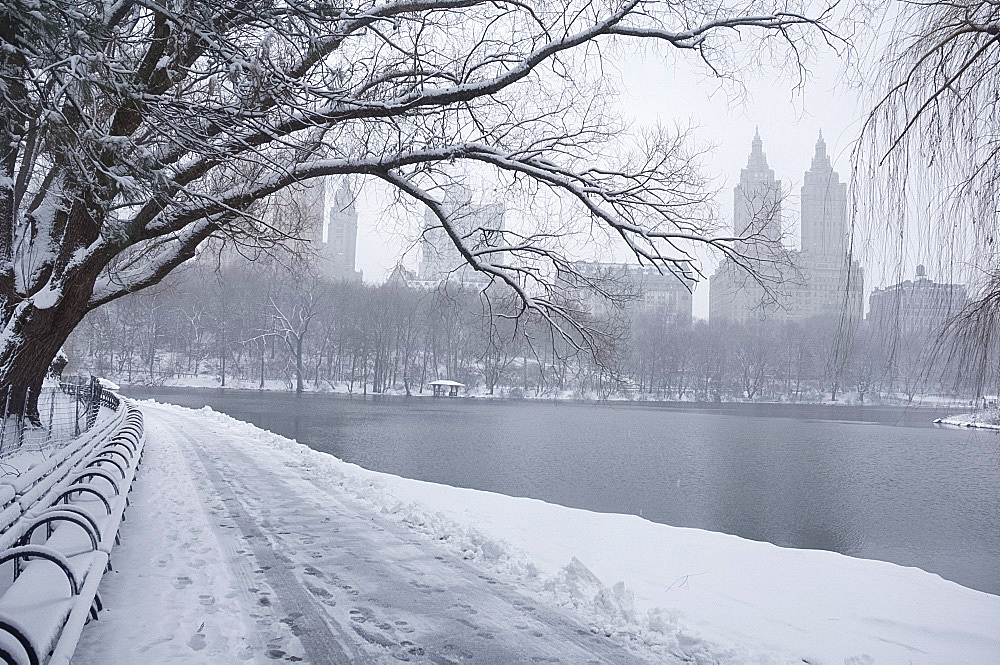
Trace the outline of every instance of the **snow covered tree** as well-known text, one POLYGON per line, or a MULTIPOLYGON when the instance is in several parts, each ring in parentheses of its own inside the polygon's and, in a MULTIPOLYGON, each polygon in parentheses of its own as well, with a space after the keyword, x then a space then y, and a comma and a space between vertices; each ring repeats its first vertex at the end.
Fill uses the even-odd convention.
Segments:
POLYGON ((638 41, 689 54, 724 75, 738 61, 732 48, 753 34, 764 57, 801 56, 811 35, 828 36, 819 20, 789 2, 703 0, 342 0, 0 0, 0 386, 15 388, 13 399, 38 385, 66 337, 89 310, 153 284, 194 255, 199 244, 213 236, 257 247, 289 240, 298 232, 270 223, 261 203, 277 191, 322 176, 353 174, 381 181, 432 211, 468 263, 514 290, 523 310, 537 313, 569 338, 578 333, 573 312, 559 302, 550 276, 571 267, 552 241, 566 229, 527 224, 483 243, 459 232, 444 203, 450 185, 472 166, 504 187, 528 189, 602 228, 642 259, 684 276, 698 272, 690 244, 703 243, 730 254, 739 239, 716 235, 707 221, 705 183, 690 162, 684 133, 654 132, 630 141, 614 117, 601 69, 608 49, 638 41))

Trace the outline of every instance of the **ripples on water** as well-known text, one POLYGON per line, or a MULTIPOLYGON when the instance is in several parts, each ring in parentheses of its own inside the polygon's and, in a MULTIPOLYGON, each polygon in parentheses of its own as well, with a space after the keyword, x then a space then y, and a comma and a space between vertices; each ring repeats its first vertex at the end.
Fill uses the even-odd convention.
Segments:
POLYGON ((929 426, 930 420, 945 414, 927 409, 825 407, 802 405, 731 405, 694 407, 414 398, 350 399, 336 396, 191 389, 135 389, 129 394, 196 407, 206 405, 364 467, 412 478, 541 499, 555 503, 598 511, 637 514, 656 522, 719 531, 789 547, 821 549, 923 568, 967 586, 1000 595, 1000 434, 929 426))

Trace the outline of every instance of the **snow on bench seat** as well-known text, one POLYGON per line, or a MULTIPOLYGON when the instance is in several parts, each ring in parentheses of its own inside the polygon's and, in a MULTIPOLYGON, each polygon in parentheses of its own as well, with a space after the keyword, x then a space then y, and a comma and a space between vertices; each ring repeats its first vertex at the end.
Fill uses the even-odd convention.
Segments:
MULTIPOLYGON (((30 645, 26 665, 35 665, 45 661, 46 656, 55 648, 65 625, 73 612, 88 614, 94 599, 94 594, 84 595, 84 586, 95 591, 107 563, 107 553, 98 550, 82 555, 61 558, 72 573, 72 579, 49 560, 31 559, 19 575, 17 580, 0 598, 0 621, 15 629, 30 645)), ((58 550, 44 546, 33 545, 19 548, 32 553, 44 552, 58 557, 58 550)))
POLYGON ((0 485, 0 506, 5 506, 13 501, 16 496, 16 490, 10 485, 0 485))
POLYGON ((0 629, 0 660, 6 663, 10 663, 17 665, 26 664, 30 662, 28 652, 14 636, 13 634, 4 630, 0 629))
POLYGON ((9 504, 0 511, 0 531, 4 531, 14 524, 21 516, 24 512, 19 503, 15 501, 9 504))

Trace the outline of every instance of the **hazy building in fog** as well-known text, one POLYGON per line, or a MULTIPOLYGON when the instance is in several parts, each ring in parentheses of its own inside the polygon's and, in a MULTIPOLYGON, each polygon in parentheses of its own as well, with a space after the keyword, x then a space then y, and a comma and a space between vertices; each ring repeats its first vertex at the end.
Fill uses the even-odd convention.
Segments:
POLYGON ((963 309, 968 296, 964 285, 935 282, 928 278, 924 266, 918 265, 915 280, 909 280, 884 288, 875 289, 870 296, 868 320, 882 330, 930 336, 937 333, 948 320, 963 309))
MULTIPOLYGON (((781 241, 781 206, 782 200, 781 181, 776 179, 774 171, 769 167, 763 148, 763 143, 758 130, 751 144, 751 150, 746 168, 742 169, 739 183, 734 189, 734 231, 737 236, 746 238, 750 241, 761 239, 777 242, 781 241)), ((750 253, 754 251, 751 246, 740 242, 737 246, 743 253, 750 253)))
POLYGON ((358 216, 355 207, 355 195, 346 179, 342 180, 330 206, 326 179, 318 178, 308 182, 292 186, 273 195, 269 200, 266 214, 276 227, 286 229, 301 240, 293 243, 292 251, 302 256, 307 256, 320 275, 329 280, 361 280, 362 274, 355 269, 356 263, 358 216))
POLYGON ((860 321, 863 314, 864 275, 860 264, 851 257, 849 247, 850 229, 847 187, 833 168, 826 150, 826 144, 820 132, 810 170, 805 173, 801 194, 801 251, 794 256, 797 269, 785 290, 787 298, 784 304, 789 319, 798 320, 820 315, 847 316, 850 321, 860 321))
POLYGON ((398 263, 393 269, 386 280, 386 284, 401 286, 412 286, 417 280, 417 275, 415 271, 409 269, 398 263))
MULTIPOLYGON (((452 239, 431 209, 425 211, 425 227, 422 240, 422 249, 418 270, 418 286, 433 287, 445 282, 455 285, 484 286, 490 281, 489 277, 469 267, 452 239)), ((454 231, 471 250, 488 246, 496 246, 502 242, 505 208, 503 204, 494 203, 490 204, 474 203, 470 191, 460 187, 457 194, 443 203, 454 231)))
POLYGON ((361 280, 361 273, 356 270, 356 261, 358 218, 355 206, 355 194, 345 177, 334 196, 332 204, 329 208, 324 233, 322 249, 319 253, 319 266, 326 276, 334 280, 361 280))
POLYGON ((601 317, 609 314, 610 301, 596 291, 594 287, 612 293, 619 294, 627 300, 626 308, 633 313, 654 314, 669 318, 677 318, 690 323, 692 316, 692 297, 693 281, 667 272, 662 274, 656 267, 622 263, 596 262, 573 262, 571 273, 561 272, 557 275, 557 284, 564 294, 578 300, 583 308, 594 316, 601 317))
MULTIPOLYGON (((763 144, 758 131, 752 141, 747 167, 741 170, 739 185, 734 188, 733 231, 736 237, 745 239, 735 243, 734 248, 736 252, 762 267, 768 257, 760 256, 760 241, 776 243, 781 241, 781 184, 768 164, 763 149, 763 144)), ((764 317, 777 309, 768 302, 767 293, 762 285, 751 278, 729 259, 724 259, 710 281, 710 318, 714 320, 724 319, 740 322, 764 317)))
MULTIPOLYGON (((801 190, 801 251, 789 253, 793 266, 785 271, 780 284, 775 283, 772 297, 768 297, 763 287, 730 261, 724 261, 711 281, 710 302, 710 318, 742 322, 759 319, 778 320, 800 320, 816 316, 846 314, 850 321, 860 321, 863 311, 863 271, 859 263, 850 257, 847 188, 833 168, 820 133, 810 169, 806 172, 801 190)), ((780 223, 755 222, 748 216, 754 208, 780 215, 780 204, 769 200, 770 196, 780 196, 780 183, 767 165, 758 134, 754 139, 747 169, 742 170, 740 183, 735 190, 734 209, 735 233, 759 227, 765 240, 780 239, 780 223)), ((768 264, 744 248, 743 253, 762 270, 768 270, 768 264)))
POLYGON ((840 181, 839 175, 833 168, 826 149, 826 144, 820 131, 810 169, 805 174, 800 198, 801 212, 801 248, 803 253, 812 257, 827 257, 834 261, 839 261, 848 254, 847 241, 849 234, 847 184, 840 181))
POLYGON ((319 244, 323 239, 326 210, 327 187, 325 178, 318 178, 280 191, 274 195, 274 215, 300 227, 298 235, 305 238, 309 241, 308 251, 316 252, 319 244))

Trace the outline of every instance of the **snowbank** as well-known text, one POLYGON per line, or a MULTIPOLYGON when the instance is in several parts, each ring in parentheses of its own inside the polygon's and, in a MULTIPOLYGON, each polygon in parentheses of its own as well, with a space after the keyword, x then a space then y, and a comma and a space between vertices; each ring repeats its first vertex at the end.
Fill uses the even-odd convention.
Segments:
POLYGON ((970 413, 960 414, 946 418, 934 420, 935 423, 965 427, 988 429, 1000 431, 1000 410, 994 408, 993 410, 981 411, 970 413))
POLYGON ((819 551, 788 549, 718 533, 656 524, 634 516, 594 513, 533 500, 446 486, 369 471, 204 407, 201 412, 213 429, 246 438, 248 445, 266 447, 275 464, 296 468, 316 481, 338 486, 377 510, 446 545, 449 549, 549 602, 574 606, 594 629, 625 636, 665 654, 681 649, 698 663, 793 663, 863 665, 906 663, 1000 665, 1000 597, 969 589, 922 570, 819 551))

